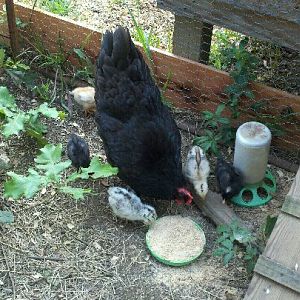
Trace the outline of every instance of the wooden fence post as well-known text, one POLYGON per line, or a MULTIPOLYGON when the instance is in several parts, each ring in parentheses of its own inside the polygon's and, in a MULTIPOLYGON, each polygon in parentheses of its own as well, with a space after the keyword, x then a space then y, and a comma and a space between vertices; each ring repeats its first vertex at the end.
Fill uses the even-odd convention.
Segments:
POLYGON ((193 19, 177 15, 175 15, 175 20, 173 38, 173 53, 180 56, 199 62, 207 64, 209 60, 209 56, 212 36, 213 25, 193 19))
POLYGON ((10 42, 12 53, 13 58, 15 58, 17 56, 18 52, 18 35, 16 23, 14 7, 14 3, 13 0, 5 0, 7 16, 8 27, 9 31, 10 42))

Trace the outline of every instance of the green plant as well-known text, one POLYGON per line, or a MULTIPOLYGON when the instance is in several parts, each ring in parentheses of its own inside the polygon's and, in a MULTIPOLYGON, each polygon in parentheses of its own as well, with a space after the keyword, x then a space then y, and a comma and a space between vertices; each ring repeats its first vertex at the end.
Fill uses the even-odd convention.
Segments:
POLYGON ((70 12, 72 8, 70 0, 42 0, 41 2, 41 6, 50 12, 54 14, 57 14, 63 16, 67 16, 70 12))
POLYGON ((224 50, 230 48, 233 44, 235 45, 239 43, 243 37, 244 36, 239 33, 235 32, 228 29, 216 27, 214 30, 212 42, 210 52, 209 62, 215 67, 218 69, 223 70, 227 70, 230 66, 230 61, 226 55, 224 55, 224 50))
POLYGON ((233 47, 224 50, 224 53, 230 61, 232 70, 231 69, 230 75, 235 82, 224 89, 228 96, 227 106, 229 107, 232 113, 232 118, 234 119, 238 118, 240 114, 239 105, 240 98, 243 96, 253 100, 255 97, 252 91, 249 87, 249 83, 256 78, 254 71, 256 67, 258 62, 257 58, 248 51, 246 49, 249 40, 250 39, 246 37, 240 42, 238 46, 233 45, 233 47))
POLYGON ((239 246, 242 245, 244 250, 243 258, 246 263, 247 272, 252 272, 254 268, 256 261, 258 257, 258 249, 254 242, 255 242, 255 239, 247 228, 241 226, 235 219, 233 222, 229 224, 219 225, 217 228, 217 232, 220 236, 216 241, 218 247, 213 253, 214 256, 219 256, 223 257, 223 261, 224 265, 228 265, 229 262, 236 256, 239 246))
POLYGON ((51 102, 52 94, 51 88, 50 90, 51 85, 50 81, 45 82, 47 83, 43 83, 39 85, 34 86, 34 88, 32 89, 40 100, 44 102, 51 102))
POLYGON ((71 165, 71 160, 62 161, 62 145, 60 144, 56 145, 48 144, 41 149, 40 150, 40 154, 34 159, 36 167, 28 169, 28 175, 26 176, 17 174, 14 172, 8 172, 7 175, 11 178, 4 183, 4 197, 11 197, 14 199, 19 199, 20 197, 24 197, 28 199, 34 197, 35 194, 44 187, 46 187, 50 184, 60 192, 68 194, 77 200, 83 199, 85 194, 91 193, 91 189, 84 189, 67 185, 77 179, 87 179, 92 178, 94 179, 111 176, 117 174, 118 169, 110 166, 109 164, 104 164, 100 162, 99 158, 95 157, 93 158, 89 167, 87 168, 82 168, 82 173, 73 173, 67 177, 65 176, 65 172, 71 165))
POLYGON ((234 130, 231 126, 231 121, 229 118, 222 116, 222 114, 225 108, 225 104, 221 104, 217 107, 215 112, 207 111, 202 112, 203 126, 206 128, 203 135, 199 137, 195 137, 194 144, 199 145, 206 152, 210 151, 215 154, 219 154, 218 144, 222 143, 229 144, 233 140, 234 136, 234 130))
POLYGON ((274 216, 268 215, 265 222, 264 226, 263 231, 264 240, 266 241, 270 236, 275 226, 276 222, 278 218, 278 216, 274 216))
POLYGON ((36 139, 39 145, 45 145, 47 142, 43 135, 47 132, 47 126, 42 123, 40 117, 42 115, 48 118, 59 119, 63 119, 65 116, 65 114, 56 110, 55 108, 50 108, 47 103, 41 104, 38 108, 29 110, 27 113, 18 108, 15 101, 15 98, 11 95, 6 87, 0 86, 0 112, 1 128, 1 132, 5 138, 7 138, 13 135, 18 135, 22 131, 28 135, 36 139))
POLYGON ((80 68, 76 70, 75 75, 75 77, 77 77, 80 79, 87 81, 90 85, 94 86, 95 84, 94 73, 94 69, 95 69, 94 65, 90 59, 86 54, 82 48, 74 48, 73 50, 77 57, 80 65, 80 68))

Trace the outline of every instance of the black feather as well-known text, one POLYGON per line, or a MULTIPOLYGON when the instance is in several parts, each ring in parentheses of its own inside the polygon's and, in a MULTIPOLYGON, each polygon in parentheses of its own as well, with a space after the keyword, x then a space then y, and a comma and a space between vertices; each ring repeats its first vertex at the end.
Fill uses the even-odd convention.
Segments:
POLYGON ((216 177, 219 188, 223 198, 227 200, 231 199, 234 196, 238 194, 241 190, 243 186, 243 177, 241 173, 231 164, 226 162, 222 157, 218 157, 216 168, 216 177))
POLYGON ((80 137, 75 134, 71 134, 67 146, 67 154, 69 158, 72 162, 72 165, 78 170, 82 167, 87 168, 90 164, 90 154, 88 145, 86 141, 80 137))
POLYGON ((148 67, 141 54, 132 42, 129 32, 120 26, 114 33, 106 32, 103 39, 102 46, 97 62, 96 81, 96 93, 95 98, 97 107, 96 120, 99 134, 103 141, 108 161, 119 168, 119 177, 125 181, 136 193, 146 196, 161 198, 172 198, 177 188, 183 187, 185 183, 182 173, 181 152, 181 136, 169 109, 162 103, 160 91, 152 78, 148 67))

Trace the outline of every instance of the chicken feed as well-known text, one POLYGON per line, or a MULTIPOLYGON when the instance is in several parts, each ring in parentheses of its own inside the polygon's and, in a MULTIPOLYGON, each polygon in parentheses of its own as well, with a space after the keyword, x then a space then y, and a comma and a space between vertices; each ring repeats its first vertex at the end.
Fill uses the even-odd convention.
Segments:
POLYGON ((151 226, 147 234, 147 241, 153 253, 162 259, 173 262, 180 261, 189 261, 198 256, 202 253, 206 240, 203 231, 198 228, 195 223, 190 218, 179 216, 168 216, 161 218, 151 226))

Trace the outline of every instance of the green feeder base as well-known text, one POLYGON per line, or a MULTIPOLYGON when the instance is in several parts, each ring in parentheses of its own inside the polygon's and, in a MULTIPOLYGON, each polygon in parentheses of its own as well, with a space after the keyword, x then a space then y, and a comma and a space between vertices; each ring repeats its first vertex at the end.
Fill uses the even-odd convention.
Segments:
POLYGON ((273 195, 276 191, 276 183, 275 179, 270 170, 267 170, 265 177, 262 181, 256 184, 248 184, 242 189, 238 195, 234 196, 231 200, 231 202, 239 206, 248 207, 256 207, 267 204, 271 200, 273 195))

